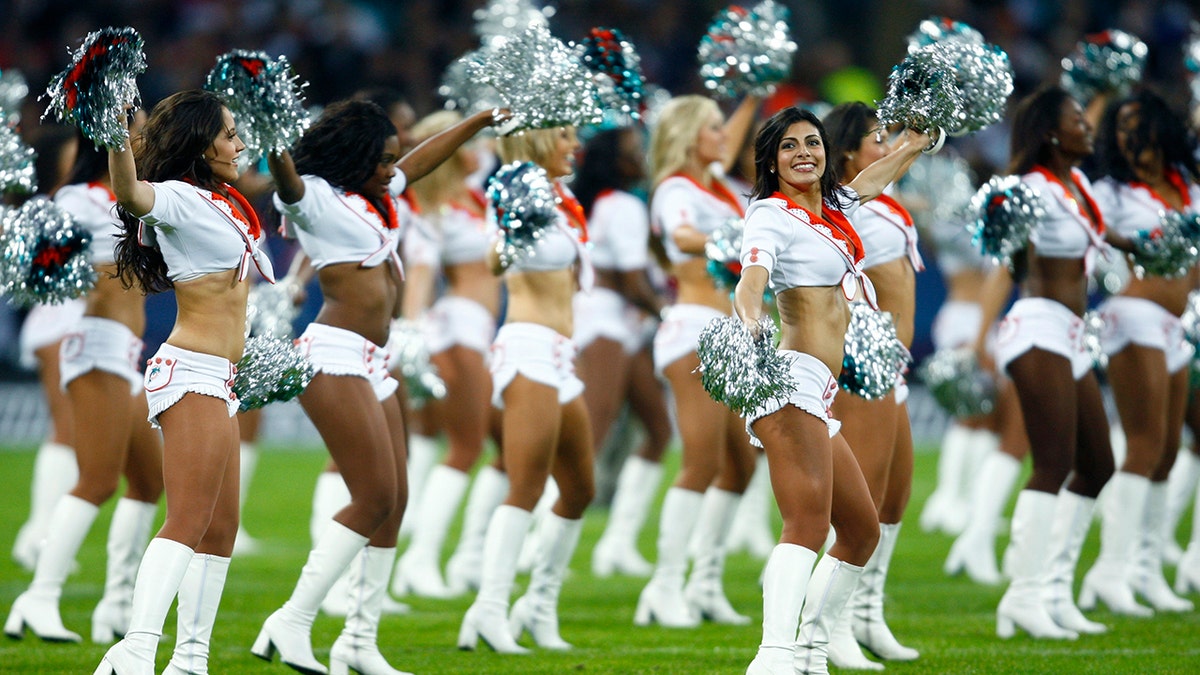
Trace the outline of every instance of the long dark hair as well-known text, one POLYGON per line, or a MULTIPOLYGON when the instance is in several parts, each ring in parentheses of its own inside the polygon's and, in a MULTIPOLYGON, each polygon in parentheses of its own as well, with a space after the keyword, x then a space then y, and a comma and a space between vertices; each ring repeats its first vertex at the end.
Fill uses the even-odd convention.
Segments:
POLYGON ((1194 182, 1200 179, 1194 154, 1196 140, 1191 137, 1181 117, 1174 112, 1160 95, 1148 89, 1144 89, 1134 94, 1111 103, 1105 109, 1096 138, 1096 170, 1093 179, 1108 176, 1122 182, 1132 182, 1138 180, 1136 173, 1122 152, 1117 141, 1117 120, 1120 110, 1127 105, 1139 105, 1139 122, 1127 141, 1135 157, 1146 149, 1154 149, 1160 153, 1165 167, 1176 167, 1194 182))
MULTIPOLYGON (((215 93, 199 90, 189 90, 170 95, 153 108, 141 132, 132 142, 139 179, 152 182, 172 180, 186 180, 201 188, 224 194, 226 188, 215 177, 203 154, 224 130, 222 115, 224 106, 215 93)), ((160 250, 154 247, 142 246, 138 240, 140 220, 119 206, 118 213, 124 225, 115 247, 117 273, 128 289, 136 279, 146 293, 162 292, 173 287, 160 250)))
POLYGON ((1017 106, 1012 120, 1010 161, 1007 172, 1016 175, 1028 173, 1034 166, 1048 164, 1053 146, 1050 140, 1060 123, 1063 103, 1070 99, 1070 94, 1060 86, 1050 85, 1038 89, 1021 100, 1017 106))
POLYGON ((862 102, 847 102, 838 105, 825 115, 823 123, 830 140, 826 148, 827 161, 826 172, 831 172, 840 179, 844 176, 848 153, 857 151, 863 139, 871 130, 879 125, 876 110, 862 102))
POLYGON ((65 185, 82 184, 90 183, 104 178, 108 173, 108 152, 98 147, 77 131, 78 144, 75 160, 66 177, 65 185))
POLYGON ((590 138, 584 147, 581 161, 572 185, 572 190, 589 217, 597 197, 603 192, 610 189, 629 190, 640 177, 631 175, 626 169, 622 158, 621 145, 623 137, 627 134, 635 133, 634 129, 626 127, 606 129, 598 132, 590 138))
MULTIPOLYGON (((363 184, 374 174, 387 138, 397 135, 397 130, 383 109, 372 101, 344 100, 330 105, 297 143, 292 153, 296 170, 301 175, 316 175, 334 186, 348 192, 361 192, 363 184)), ((381 213, 386 213, 385 205, 363 194, 381 213)))
POLYGON ((778 177, 773 171, 780 144, 789 127, 799 122, 809 122, 816 127, 822 143, 826 149, 827 163, 820 182, 823 201, 834 204, 839 207, 844 206, 837 196, 841 185, 840 178, 836 172, 830 170, 828 162, 829 145, 824 125, 818 117, 810 111, 793 106, 779 111, 768 120, 755 138, 755 158, 756 180, 751 196, 752 201, 768 197, 779 189, 778 177))

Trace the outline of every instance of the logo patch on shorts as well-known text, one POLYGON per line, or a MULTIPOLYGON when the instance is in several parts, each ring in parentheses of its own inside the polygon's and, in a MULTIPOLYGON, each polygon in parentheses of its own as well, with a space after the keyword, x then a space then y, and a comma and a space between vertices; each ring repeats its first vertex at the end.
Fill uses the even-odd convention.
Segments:
POLYGON ((146 390, 151 392, 161 390, 170 384, 173 377, 173 371, 177 361, 174 359, 164 359, 160 357, 156 357, 148 360, 146 373, 144 379, 144 385, 146 390))

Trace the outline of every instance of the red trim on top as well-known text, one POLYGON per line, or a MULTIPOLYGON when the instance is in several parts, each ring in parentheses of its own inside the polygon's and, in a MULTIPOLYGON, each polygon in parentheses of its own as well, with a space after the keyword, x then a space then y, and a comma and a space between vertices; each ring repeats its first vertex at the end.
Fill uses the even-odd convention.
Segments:
POLYGON ((914 220, 910 213, 899 202, 889 195, 881 194, 875 197, 875 201, 885 205, 894 213, 901 217, 905 225, 910 227, 914 226, 914 220))
MULTIPOLYGON (((385 225, 386 229, 393 230, 399 227, 398 217, 393 200, 390 196, 385 197, 384 204, 387 211, 386 217, 364 196, 358 193, 352 192, 345 193, 362 199, 368 210, 376 216, 385 225)), ((412 204, 414 212, 418 212, 414 204, 412 204)), ((408 201, 407 197, 404 198, 408 201)))
POLYGON ((683 173, 676 173, 675 176, 684 178, 689 181, 699 189, 732 206, 740 217, 745 217, 745 210, 741 200, 720 180, 714 177, 711 182, 712 188, 706 187, 690 175, 683 173))
POLYGON ((781 199, 789 209, 798 209, 808 214, 813 221, 830 226, 834 237, 847 244, 855 264, 860 263, 864 257, 864 248, 859 236, 851 223, 844 213, 828 207, 823 203, 820 216, 797 204, 781 192, 776 191, 771 197, 781 199))
POLYGON ((87 184, 90 189, 103 189, 107 194, 110 202, 117 202, 117 197, 111 188, 103 183, 98 181, 94 181, 87 184))
MULTIPOLYGON (((1189 186, 1179 170, 1174 167, 1169 167, 1165 173, 1165 177, 1180 194, 1184 209, 1190 207, 1192 203, 1189 186)), ((1130 186, 1143 188, 1167 210, 1172 211, 1176 210, 1165 199, 1148 184, 1138 181, 1131 181, 1130 186)))
POLYGON ((255 211, 245 197, 231 185, 226 184, 226 188, 233 201, 217 192, 210 192, 215 199, 225 202, 229 206, 233 216, 247 226, 249 235, 256 240, 261 238, 262 230, 260 222, 255 211), (235 201, 239 208, 232 208, 235 201))
POLYGON ((580 232, 579 241, 586 244, 588 240, 587 220, 583 206, 574 196, 566 192, 562 187, 560 183, 555 182, 554 187, 556 193, 560 199, 559 207, 567 216, 573 228, 580 232))
POLYGON ((1066 186, 1059 177, 1043 166, 1033 166, 1032 171, 1042 174, 1045 178, 1061 187, 1067 199, 1074 203, 1078 211, 1088 222, 1092 223, 1093 228, 1097 234, 1103 235, 1106 229, 1102 214, 1089 192, 1079 180, 1073 168, 1071 172, 1071 178, 1078 191, 1083 197, 1089 209, 1080 206, 1070 190, 1066 186))

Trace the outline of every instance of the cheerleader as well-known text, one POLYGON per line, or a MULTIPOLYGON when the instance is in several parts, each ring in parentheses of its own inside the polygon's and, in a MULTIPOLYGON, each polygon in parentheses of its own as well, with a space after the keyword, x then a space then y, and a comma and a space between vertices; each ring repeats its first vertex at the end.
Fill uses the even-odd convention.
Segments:
POLYGON ((650 161, 652 172, 651 224, 660 237, 677 289, 676 303, 665 311, 654 342, 654 369, 667 380, 671 388, 682 445, 681 469, 663 501, 654 573, 640 595, 634 619, 636 625, 658 624, 674 628, 696 627, 702 619, 731 624, 747 624, 751 620, 734 609, 725 596, 722 583, 726 541, 740 498, 754 471, 756 454, 742 430, 738 414, 709 398, 696 371, 700 361, 695 353, 697 336, 710 319, 730 315, 730 295, 709 276, 704 248, 710 234, 727 219, 744 217, 743 203, 714 172, 711 165, 731 166, 739 149, 728 140, 743 137, 752 122, 758 99, 747 96, 727 122, 716 103, 702 96, 680 96, 667 103, 651 136, 650 161), (685 590, 689 543, 697 558, 685 590))
MULTIPOLYGON (((1192 603, 1173 594, 1162 574, 1168 487, 1167 480, 1180 444, 1188 391, 1189 367, 1194 349, 1184 338, 1180 317, 1186 307, 1193 280, 1185 273, 1175 278, 1151 275, 1134 277, 1120 294, 1109 298, 1098 308, 1105 323, 1101 343, 1108 358, 1108 376, 1126 440, 1127 455, 1113 479, 1104 503, 1100 558, 1084 578, 1079 605, 1089 609, 1098 597, 1115 613, 1148 616, 1151 610, 1135 602, 1134 591, 1158 611, 1191 611, 1192 603)), ((1200 206, 1199 172, 1185 125, 1158 95, 1146 90, 1107 106, 1098 133, 1096 199, 1107 222, 1126 237, 1158 229, 1162 211, 1195 213, 1200 206)))

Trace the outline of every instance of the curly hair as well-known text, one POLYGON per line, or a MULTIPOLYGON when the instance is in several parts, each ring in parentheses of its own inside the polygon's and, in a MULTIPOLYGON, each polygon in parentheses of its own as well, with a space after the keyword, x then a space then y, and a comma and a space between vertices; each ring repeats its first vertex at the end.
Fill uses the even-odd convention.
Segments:
MULTIPOLYGON (((374 174, 387 138, 397 135, 397 130, 383 109, 377 103, 361 100, 343 100, 326 107, 319 118, 297 143, 292 153, 297 172, 302 175, 316 175, 337 188, 349 192, 361 192, 364 184, 374 174)), ((385 206, 370 199, 374 206, 382 212, 385 206)))
MULTIPOLYGON (((139 135, 131 140, 139 179, 154 182, 185 180, 205 189, 224 194, 226 188, 214 175, 203 154, 224 130, 222 114, 225 107, 216 94, 200 90, 188 90, 171 95, 154 107, 139 135)), ((173 288, 165 262, 159 249, 141 245, 138 239, 140 220, 119 206, 118 214, 123 224, 115 249, 117 272, 126 288, 131 288, 136 280, 145 293, 157 293, 173 288)))
POLYGON ((1160 153, 1164 167, 1176 167, 1194 182, 1200 179, 1194 152, 1196 148, 1195 139, 1190 135, 1182 118, 1174 112, 1160 95, 1148 89, 1144 89, 1134 94, 1111 103, 1106 108, 1096 136, 1096 161, 1094 179, 1107 176, 1122 182, 1138 181, 1134 168, 1128 162, 1117 141, 1117 121, 1121 109, 1129 105, 1139 106, 1138 124, 1128 136, 1129 153, 1136 156, 1148 148, 1160 153))
POLYGON ((779 178, 773 171, 780 146, 787 131, 792 125, 801 122, 809 122, 816 128, 822 144, 827 150, 827 164, 820 180, 822 200, 840 207, 844 205, 838 197, 841 185, 839 174, 829 169, 828 154, 829 145, 825 128, 820 119, 811 111, 792 106, 781 110, 768 119, 755 138, 755 158, 756 180, 751 196, 752 200, 765 198, 779 190, 779 178))

